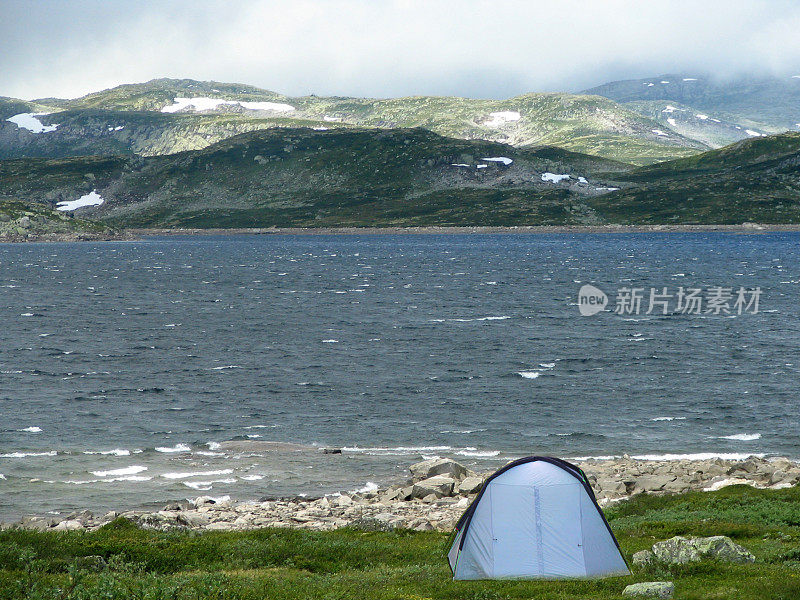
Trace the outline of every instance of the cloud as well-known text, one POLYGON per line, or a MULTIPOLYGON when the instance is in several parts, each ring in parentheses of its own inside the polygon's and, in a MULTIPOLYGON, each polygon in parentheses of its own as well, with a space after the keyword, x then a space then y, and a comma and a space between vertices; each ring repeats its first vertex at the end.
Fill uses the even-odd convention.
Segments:
POLYGON ((430 94, 487 97, 505 97, 530 91, 580 90, 609 80, 650 76, 672 72, 709 73, 724 77, 743 72, 788 75, 800 70, 800 5, 792 1, 713 1, 655 0, 648 2, 621 0, 507 1, 463 0, 457 2, 394 0, 191 1, 54 1, 0 0, 0 94, 26 98, 49 96, 72 97, 114 85, 165 76, 248 83, 293 95, 308 93, 371 96, 430 94))

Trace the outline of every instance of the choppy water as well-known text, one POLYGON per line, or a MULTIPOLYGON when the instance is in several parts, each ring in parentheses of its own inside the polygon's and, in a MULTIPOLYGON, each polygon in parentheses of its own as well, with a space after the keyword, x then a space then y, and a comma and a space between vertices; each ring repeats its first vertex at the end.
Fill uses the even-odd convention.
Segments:
POLYGON ((740 235, 698 234, 248 236, 157 239, 126 243, 0 244, 0 519, 52 510, 121 508, 204 494, 243 498, 346 490, 399 477, 404 466, 425 456, 448 454, 484 470, 519 454, 548 453, 567 457, 620 454, 782 454, 800 458, 798 273, 800 254, 798 233, 740 235), (612 295, 619 287, 761 287, 759 314, 578 315, 577 292, 583 283, 592 283, 612 295), (262 440, 344 448, 343 455, 324 455, 312 448, 264 451, 262 440))

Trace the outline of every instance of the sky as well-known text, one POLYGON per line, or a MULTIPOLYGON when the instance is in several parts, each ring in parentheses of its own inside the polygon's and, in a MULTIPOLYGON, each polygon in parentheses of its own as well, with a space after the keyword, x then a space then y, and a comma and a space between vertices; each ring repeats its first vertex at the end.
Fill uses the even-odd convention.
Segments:
POLYGON ((228 0, 0 0, 0 95, 29 99, 40 97, 74 97, 120 84, 169 77, 245 83, 291 95, 307 94, 382 97, 417 95, 450 95, 501 99, 532 91, 577 91, 609 81, 680 73, 729 78, 741 73, 786 76, 800 73, 800 1, 566 0, 453 0, 447 1, 377 0, 228 0))

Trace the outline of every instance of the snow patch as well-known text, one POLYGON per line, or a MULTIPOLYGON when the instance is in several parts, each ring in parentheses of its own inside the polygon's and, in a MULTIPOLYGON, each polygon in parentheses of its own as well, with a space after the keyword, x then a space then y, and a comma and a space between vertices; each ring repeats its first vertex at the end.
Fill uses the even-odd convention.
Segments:
POLYGON ((677 125, 677 124, 674 118, 668 118, 667 121, 671 126, 676 127, 677 125))
POLYGON ((748 135, 753 137, 757 137, 766 136, 766 134, 762 134, 756 131, 748 129, 746 129, 745 132, 748 135))
POLYGON ((695 78, 685 78, 681 79, 685 82, 689 82, 696 81, 698 80, 695 78))
POLYGON ((695 117, 701 120, 707 120, 709 117, 707 115, 703 114, 696 114, 695 117))
POLYGON ((621 188, 615 187, 596 187, 595 190, 598 191, 616 191, 620 189, 621 188))
POLYGON ((325 115, 324 117, 323 115, 323 120, 327 122, 341 122, 342 118, 341 117, 337 117, 325 115))
POLYGON ((249 110, 257 110, 283 112, 290 112, 295 110, 295 107, 285 103, 265 102, 254 102, 231 100, 218 99, 206 97, 195 97, 191 98, 183 97, 175 97, 173 104, 162 108, 160 112, 169 113, 176 113, 191 108, 194 112, 201 111, 214 110, 222 106, 226 106, 238 105, 249 110))
POLYGON ((588 184, 588 180, 585 177, 581 176, 579 177, 578 178, 578 183, 584 184, 588 184))
POLYGON ((45 125, 36 117, 46 115, 51 113, 21 113, 11 117, 6 120, 17 125, 18 128, 25 129, 33 133, 46 133, 55 131, 60 126, 57 124, 49 125, 45 125))
POLYGON ((99 206, 104 203, 104 199, 94 190, 90 193, 82 196, 76 200, 70 201, 63 201, 58 203, 56 209, 60 211, 71 211, 79 208, 91 206, 99 206))
POLYGON ((668 84, 671 82, 664 80, 660 81, 661 84, 668 84))
POLYGON ((515 111, 496 111, 489 114, 490 118, 483 123, 484 126, 489 127, 500 127, 510 122, 514 122, 520 120, 521 116, 519 112, 515 111))
POLYGON ((659 136, 667 136, 668 134, 662 130, 658 129, 652 129, 651 131, 655 134, 659 136))
POLYGON ((541 175, 541 180, 544 182, 548 182, 556 184, 564 180, 570 179, 570 175, 566 174, 558 174, 546 172, 541 175))
POLYGON ((513 160, 507 157, 490 157, 486 158, 482 158, 481 160, 485 161, 494 162, 500 162, 507 166, 511 164, 513 160))

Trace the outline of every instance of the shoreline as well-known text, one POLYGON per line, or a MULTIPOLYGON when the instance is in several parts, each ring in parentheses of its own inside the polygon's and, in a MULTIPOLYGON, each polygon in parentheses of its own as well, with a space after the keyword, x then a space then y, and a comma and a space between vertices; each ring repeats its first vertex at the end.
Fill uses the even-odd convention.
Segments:
POLYGON ((150 237, 185 237, 263 235, 290 236, 349 235, 460 235, 473 234, 477 235, 500 234, 604 234, 671 233, 706 233, 759 234, 800 231, 800 223, 770 224, 744 223, 735 225, 695 224, 620 225, 542 225, 520 226, 397 226, 375 227, 267 227, 245 228, 125 228, 112 233, 51 233, 39 234, 31 233, 7 236, 0 236, 0 244, 40 243, 142 241, 150 237))
MULTIPOLYGON (((170 502, 160 510, 121 510, 95 516, 88 509, 64 515, 31 515, 14 522, 0 523, 0 529, 18 528, 48 531, 95 530, 119 517, 127 518, 143 528, 161 530, 243 530, 267 527, 282 527, 327 530, 350 526, 379 530, 402 528, 424 531, 428 530, 449 531, 472 501, 491 472, 477 474, 450 458, 436 458, 409 465, 407 479, 386 487, 314 497, 300 496, 251 500, 233 500, 228 496, 206 496, 170 502)), ((657 495, 715 491, 731 485, 747 485, 761 489, 781 489, 800 485, 800 462, 781 457, 752 456, 736 460, 718 458, 657 460, 637 459, 624 455, 616 458, 589 458, 572 461, 583 470, 601 506, 625 500, 642 493, 657 495)))
POLYGON ((210 228, 206 229, 188 228, 132 228, 124 230, 135 236, 166 236, 239 235, 417 235, 498 234, 623 233, 690 233, 694 232, 753 233, 791 232, 800 231, 800 224, 768 224, 744 223, 733 225, 696 224, 624 225, 573 225, 569 226, 551 225, 509 226, 414 226, 360 227, 324 227, 316 228, 294 227, 240 228, 210 228))

